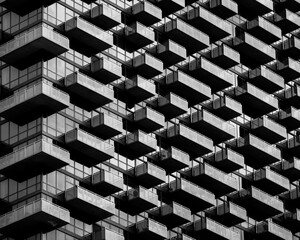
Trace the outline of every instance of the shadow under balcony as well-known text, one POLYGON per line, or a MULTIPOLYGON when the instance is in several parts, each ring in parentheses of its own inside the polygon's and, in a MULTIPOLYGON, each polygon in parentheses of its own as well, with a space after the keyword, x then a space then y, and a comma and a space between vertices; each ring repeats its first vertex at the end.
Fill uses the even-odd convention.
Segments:
POLYGON ((12 96, 6 98, 0 102, 0 116, 15 123, 19 125, 23 125, 41 116, 46 117, 62 110, 68 107, 70 103, 70 99, 69 95, 65 93, 54 87, 44 79, 40 79, 42 80, 38 80, 36 84, 28 86, 24 89, 17 91, 16 90, 12 96))
POLYGON ((238 180, 208 164, 206 163, 199 163, 199 164, 181 173, 184 176, 190 181, 210 191, 215 194, 216 197, 218 197, 229 194, 230 193, 238 190, 238 180))
POLYGON ((275 164, 274 163, 271 167, 271 169, 277 172, 281 175, 287 178, 292 182, 297 180, 300 179, 300 160, 297 158, 293 157, 292 160, 284 160, 275 164))
POLYGON ((212 113, 226 121, 230 120, 239 116, 243 113, 242 104, 239 102, 233 99, 228 96, 224 95, 219 97, 214 100, 213 100, 206 104, 205 105, 212 113))
POLYGON ((215 205, 216 202, 215 195, 207 190, 200 187, 195 184, 188 181, 182 178, 181 179, 177 179, 162 187, 161 186, 162 198, 164 200, 171 200, 177 202, 190 209, 193 214, 197 212, 202 211, 215 205))
POLYGON ((89 224, 99 221, 114 215, 115 213, 115 204, 103 198, 98 195, 79 186, 74 186, 64 192, 64 198, 66 206, 70 209, 71 216, 81 220, 89 224))
POLYGON ((256 171, 246 176, 242 181, 243 188, 247 189, 248 187, 252 185, 273 196, 288 191, 290 187, 290 183, 288 179, 267 167, 268 168, 263 168, 256 171))
POLYGON ((47 7, 59 1, 57 0, 41 0, 37 1, 25 0, 1 0, 0 2, 0 6, 5 8, 19 15, 19 16, 23 16, 41 7, 47 7))
POLYGON ((0 173, 6 176, 19 182, 21 182, 33 177, 42 173, 47 174, 60 168, 64 167, 70 163, 70 156, 69 152, 55 145, 48 141, 44 140, 39 140, 35 142, 28 145, 0 158, 0 173))
POLYGON ((78 128, 76 128, 64 134, 64 139, 66 144, 69 149, 71 154, 71 158, 87 167, 91 167, 97 164, 101 163, 114 157, 114 146, 98 138, 93 135, 78 128))
POLYGON ((240 224, 247 221, 247 217, 248 218, 246 209, 229 201, 228 202, 224 202, 224 203, 206 211, 206 216, 226 226, 227 227, 232 227, 238 224, 240 224))
POLYGON ((242 136, 248 133, 250 133, 271 144, 274 144, 283 140, 286 138, 287 134, 286 128, 272 120, 272 119, 265 116, 262 117, 258 118, 257 118, 246 123, 240 126, 240 135, 242 136))
POLYGON ((235 128, 234 126, 212 114, 204 109, 202 109, 193 113, 189 116, 182 119, 182 123, 183 122, 196 131, 206 136, 214 141, 214 143, 220 143, 231 139, 235 137, 235 128))
POLYGON ((186 15, 187 21, 190 25, 191 25, 207 34, 210 38, 212 42, 217 41, 224 38, 229 36, 232 32, 232 26, 226 21, 225 21, 209 11, 202 7, 198 7, 191 10, 189 10, 186 15))
POLYGON ((172 146, 166 149, 161 149, 161 151, 157 153, 150 155, 148 155, 148 158, 155 164, 161 167, 165 170, 167 174, 172 173, 181 169, 188 167, 190 163, 190 156, 186 153, 172 146))
POLYGON ((131 215, 132 216, 134 216, 138 214, 151 209, 158 206, 158 196, 156 193, 146 189, 140 186, 137 187, 129 190, 115 197, 116 204, 116 208, 131 215))
POLYGON ((157 140, 151 134, 147 134, 140 130, 136 130, 135 132, 129 133, 125 136, 119 139, 115 142, 118 153, 132 160, 139 157, 143 156, 147 154, 155 151, 157 147, 157 140))
POLYGON ((253 118, 256 118, 269 113, 277 110, 278 108, 279 102, 278 104, 278 99, 271 95, 261 90, 253 85, 249 83, 246 83, 240 86, 237 86, 227 91, 226 93, 231 97, 242 104, 243 108, 243 113, 244 113, 253 118))
POLYGON ((114 174, 110 172, 103 169, 100 169, 100 171, 85 179, 85 182, 79 184, 81 185, 89 190, 90 190, 102 196, 106 197, 110 195, 120 191, 123 190, 123 181, 124 183, 123 177, 114 174))
POLYGON ((46 61, 50 59, 68 51, 69 49, 69 39, 52 30, 51 28, 46 26, 42 24, 43 25, 38 25, 16 36, 11 41, 7 42, 0 46, 0 60, 21 70, 22 70, 42 60, 46 61))
POLYGON ((230 87, 235 84, 234 83, 234 75, 223 69, 214 64, 203 57, 201 57, 192 60, 181 68, 187 74, 199 80, 210 87, 213 93, 224 89, 230 87))
POLYGON ((164 140, 169 144, 176 147, 177 148, 194 156, 200 156, 204 155, 213 151, 213 141, 209 138, 199 133, 184 125, 180 124, 177 124, 173 126, 168 128, 163 134, 164 140))
POLYGON ((92 8, 87 14, 88 21, 106 31, 121 24, 121 13, 116 11, 116 10, 107 6, 103 4, 101 4, 97 6, 92 8))
POLYGON ((224 19, 226 19, 232 17, 237 14, 238 14, 238 7, 237 3, 231 0, 210 0, 208 4, 209 10, 216 15, 224 19))
POLYGON ((60 207, 56 205, 51 202, 44 199, 39 199, 17 208, 12 211, 0 216, 0 233, 1 233, 7 236, 19 239, 25 239, 25 238, 38 233, 46 233, 61 227, 65 225, 70 223, 70 214, 68 210, 64 208, 60 207))
POLYGON ((160 79, 161 86, 169 91, 173 92, 179 96, 187 100, 189 104, 189 106, 192 106, 208 100, 211 98, 211 88, 207 85, 179 70, 172 72, 166 76, 166 77, 161 80, 160 79))
POLYGON ((165 204, 158 208, 150 212, 149 213, 149 214, 154 216, 158 221, 166 225, 168 229, 172 229, 179 226, 189 222, 191 221, 192 217, 190 209, 187 208, 175 202, 171 202, 170 204, 165 204))
POLYGON ((232 194, 227 196, 229 200, 230 200, 239 205, 245 208, 247 211, 248 216, 258 221, 261 221, 267 218, 272 217, 279 214, 284 212, 283 202, 277 198, 266 193, 252 186, 248 190, 244 189, 232 194))
POLYGON ((280 161, 281 157, 281 151, 277 148, 270 144, 258 138, 251 134, 248 134, 244 136, 227 143, 229 147, 241 154, 244 155, 245 160, 245 164, 255 169, 258 169, 279 161, 280 161))
POLYGON ((63 28, 63 34, 67 36, 70 40, 70 47, 74 49, 78 52, 90 57, 90 56, 113 47, 113 36, 94 25, 86 21, 79 17, 75 17, 70 19, 64 23, 63 28))
POLYGON ((204 159, 209 162, 209 164, 217 168, 226 173, 230 173, 240 169, 244 167, 244 156, 234 151, 229 148, 225 148, 215 153, 205 156, 204 159))
POLYGON ((79 106, 89 111, 103 106, 107 104, 112 102, 114 98, 114 91, 106 86, 87 76, 79 72, 75 72, 65 77, 64 84, 69 92, 71 93, 71 101, 75 103, 75 105, 79 106))

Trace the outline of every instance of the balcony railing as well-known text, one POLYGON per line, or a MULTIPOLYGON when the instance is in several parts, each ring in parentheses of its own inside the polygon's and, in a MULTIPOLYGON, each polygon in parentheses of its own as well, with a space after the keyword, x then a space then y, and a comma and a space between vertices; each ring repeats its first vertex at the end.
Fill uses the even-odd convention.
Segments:
POLYGON ((69 95, 52 86, 52 85, 45 80, 42 79, 35 84, 34 85, 30 85, 24 89, 17 91, 10 97, 6 98, 0 102, 0 116, 5 118, 18 124, 23 125, 41 116, 46 117, 52 114, 68 107, 70 103, 69 95))
POLYGON ((69 152, 59 147, 54 145, 50 142, 45 140, 39 140, 35 142, 28 145, 0 158, 0 173, 8 177, 20 182, 30 178, 37 175, 41 173, 46 174, 58 169, 69 164, 70 160, 70 156, 69 152))
POLYGON ((34 234, 41 233, 39 232, 46 233, 56 229, 69 223, 70 223, 70 214, 68 210, 64 208, 58 206, 44 199, 40 199, 33 202, 31 202, 23 206, 19 207, 8 213, 4 215, 0 216, 0 233, 1 233, 14 238, 21 238, 28 237, 34 234))
POLYGON ((57 56, 68 51, 69 47, 69 40, 65 37, 54 31, 51 28, 44 24, 41 24, 22 33, 18 35, 12 40, 0 46, 0 59, 5 62, 21 70, 34 64, 43 59, 45 61, 57 56))

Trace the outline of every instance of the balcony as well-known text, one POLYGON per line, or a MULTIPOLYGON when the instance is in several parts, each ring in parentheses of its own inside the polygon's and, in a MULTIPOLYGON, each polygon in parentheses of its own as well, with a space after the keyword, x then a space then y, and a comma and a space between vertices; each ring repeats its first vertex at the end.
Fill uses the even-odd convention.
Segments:
POLYGON ((300 158, 300 137, 297 135, 284 141, 279 144, 278 145, 279 148, 282 149, 282 152, 290 157, 295 157, 300 158))
POLYGON ((148 103, 151 106, 158 111, 165 115, 166 118, 169 119, 179 116, 186 113, 188 110, 188 103, 185 99, 180 97, 176 95, 171 92, 170 91, 167 95, 161 96, 160 96, 156 99, 148 103))
POLYGON ((247 185, 252 185, 256 187, 273 196, 288 191, 290 187, 290 183, 288 179, 277 173, 268 168, 264 168, 258 170, 247 176, 248 178, 248 182, 244 181, 243 184, 243 188, 247 189, 247 185))
POLYGON ((100 171, 94 174, 86 179, 87 183, 83 183, 82 186, 102 196, 106 197, 110 195, 120 191, 123 190, 123 181, 124 183, 123 177, 114 174, 110 172, 103 169, 100 169, 100 171))
POLYGON ((149 162, 145 162, 137 166, 132 170, 129 170, 130 172, 133 171, 136 182, 137 182, 144 187, 148 189, 148 188, 152 188, 165 182, 166 180, 166 174, 165 170, 149 162))
POLYGON ((280 161, 281 157, 281 153, 279 149, 258 138, 251 134, 247 134, 245 137, 241 137, 230 142, 227 144, 230 146, 236 151, 241 154, 244 155, 245 159, 245 164, 255 169, 258 169, 279 161, 280 161))
POLYGON ((79 186, 75 186, 65 191, 64 196, 65 201, 67 205, 71 212, 71 215, 76 218, 89 224, 99 221, 114 215, 115 213, 115 204, 103 198, 98 195, 83 188, 79 186))
POLYGON ((277 13, 276 13, 269 17, 270 20, 277 26, 282 30, 282 34, 286 34, 287 33, 295 30, 299 28, 300 26, 300 16, 295 13, 292 12, 287 9, 286 9, 281 12, 277 13))
POLYGON ((6 98, 0 102, 0 116, 19 125, 23 125, 41 116, 46 117, 50 115, 68 107, 70 103, 69 100, 69 95, 61 91, 54 87, 44 79, 40 79, 42 80, 38 80, 36 84, 27 86, 27 87, 15 92, 12 96, 6 98))
POLYGON ((157 58, 164 62, 164 68, 175 64, 185 60, 187 56, 187 53, 186 48, 180 45, 169 39, 162 43, 158 43, 152 50, 157 58))
POLYGON ((64 33, 70 40, 70 47, 79 52, 87 56, 93 55, 110 48, 113 46, 113 36, 104 31, 96 26, 86 21, 79 17, 75 17, 70 19, 64 23, 64 33))
POLYGON ((89 111, 105 105, 113 101, 114 97, 114 91, 106 86, 83 74, 79 72, 75 72, 65 77, 64 84, 69 92, 71 93, 71 99, 76 105, 81 107, 89 111))
POLYGON ((95 25, 106 31, 117 26, 121 23, 121 13, 116 11, 116 10, 107 6, 103 4, 101 4, 91 9, 88 13, 88 20, 94 24, 95 25))
POLYGON ((136 128, 137 126, 147 133, 152 132, 159 129, 164 127, 165 125, 165 116, 160 113, 148 107, 144 107, 138 110, 133 113, 133 124, 134 124, 136 128))
POLYGON ((156 95, 156 88, 155 84, 148 80, 138 75, 126 80, 118 85, 117 87, 118 92, 116 97, 122 101, 125 102, 131 106, 152 97, 156 95))
POLYGON ((217 152, 204 157, 209 163, 211 165, 217 168, 226 173, 230 173, 234 171, 238 170, 244 167, 244 156, 237 153, 229 148, 225 148, 217 152))
POLYGON ((196 8, 192 8, 194 9, 188 11, 186 16, 187 18, 188 23, 201 31, 202 31, 208 35, 213 42, 216 41, 220 40, 232 34, 232 25, 228 22, 225 21, 209 11, 202 7, 198 7, 196 8))
POLYGON ((247 19, 251 19, 250 20, 258 16, 263 15, 272 11, 273 11, 273 1, 271 0, 251 0, 246 2, 242 1, 242 2, 236 0, 234 1, 238 2, 239 9, 239 15, 240 15, 247 19))
POLYGON ((206 215, 210 218, 226 226, 227 227, 232 227, 236 225, 244 222, 247 221, 247 213, 246 209, 235 204, 229 201, 217 206, 210 210, 207 210, 206 215))
POLYGON ((183 232, 188 235, 195 238, 196 239, 202 238, 206 239, 223 240, 232 240, 230 239, 242 240, 241 235, 226 227, 219 223, 214 221, 207 217, 206 218, 202 217, 200 219, 185 226, 184 227, 183 232))
POLYGON ((207 56, 210 59, 208 60, 212 62, 215 64, 224 69, 227 69, 235 66, 239 64, 240 62, 240 54, 236 51, 230 47, 225 44, 222 44, 212 49, 207 56))
POLYGON ((80 129, 76 128, 65 134, 64 139, 66 144, 70 149, 71 154, 71 158, 87 167, 91 167, 95 165, 103 162, 114 157, 114 146, 80 129))
MULTIPOLYGON (((201 211, 210 207, 214 206, 216 201, 215 199, 215 195, 212 193, 186 180, 181 178, 182 179, 177 179, 171 182, 167 185, 166 186, 167 194, 166 192, 167 197, 180 204, 190 209, 192 213, 195 213, 201 211)), ((163 187, 162 191, 166 190, 163 187)))
POLYGON ((212 90, 213 93, 224 89, 230 87, 235 84, 234 83, 235 79, 234 80, 234 75, 216 65, 202 57, 198 58, 190 61, 190 62, 183 66, 183 70, 188 74, 197 79, 201 79, 201 82, 208 85, 212 90))
POLYGON ((208 104, 206 104, 206 107, 208 107, 212 113, 226 121, 230 120, 239 116, 242 114, 242 104, 237 101, 236 101, 228 96, 224 95, 226 96, 221 96, 212 101, 208 104))
POLYGON ((299 0, 275 0, 276 5, 275 6, 275 10, 277 7, 278 11, 280 9, 284 9, 286 8, 290 10, 290 11, 297 12, 300 10, 300 4, 299 0))
POLYGON ((91 118, 89 122, 90 124, 91 130, 93 134, 105 140, 112 138, 122 133, 123 131, 123 124, 121 120, 115 118, 108 115, 104 113, 99 113, 99 114, 91 118))
POLYGON ((256 118, 269 113, 278 109, 278 99, 271 95, 261 90, 253 85, 249 83, 245 83, 245 84, 233 88, 227 91, 227 94, 242 104, 243 108, 243 113, 244 113, 253 118, 256 118))
POLYGON ((106 228, 101 226, 101 227, 97 225, 93 225, 93 229, 92 238, 90 239, 105 240, 125 240, 125 237, 122 235, 118 233, 106 228))
POLYGON ((285 208, 289 210, 295 210, 295 208, 300 208, 300 200, 299 202, 300 196, 300 191, 299 187, 296 187, 288 192, 281 195, 280 198, 281 199, 283 200, 285 204, 285 208))
POLYGON ((294 108, 294 107, 290 107, 284 110, 280 110, 277 112, 269 116, 271 117, 277 122, 282 125, 286 128, 288 132, 295 129, 300 127, 300 110, 294 108))
POLYGON ((131 227, 128 227, 133 230, 135 235, 136 235, 137 239, 151 240, 155 239, 156 240, 162 240, 167 238, 167 232, 168 234, 167 228, 166 226, 160 223, 148 218, 138 222, 131 227))
POLYGON ((190 163, 190 158, 188 154, 172 146, 167 149, 163 149, 158 153, 148 156, 155 164, 165 169, 166 173, 169 174, 184 168, 188 167, 190 163))
POLYGON ((136 187, 138 188, 131 189, 126 192, 122 194, 117 198, 114 199, 118 202, 116 202, 116 208, 117 208, 133 216, 135 216, 135 215, 151 209, 158 206, 158 196, 156 193, 146 189, 140 186, 136 187))
POLYGON ((187 49, 189 53, 193 53, 204 49, 208 47, 210 43, 210 41, 209 36, 188 24, 178 18, 177 18, 167 22, 164 26, 163 24, 163 29, 161 29, 166 37, 166 38, 170 38, 170 39, 187 48, 187 49))
POLYGON ((299 231, 300 223, 300 213, 299 209, 295 209, 297 210, 291 212, 287 211, 284 213, 280 215, 273 218, 273 222, 274 222, 283 227, 291 231, 293 234, 298 232, 299 231))
POLYGON ((238 13, 238 4, 231 0, 210 0, 209 3, 209 10, 213 13, 222 18, 225 19, 232 17, 238 13))
POLYGON ((240 128, 240 133, 242 137, 245 134, 250 133, 271 144, 274 144, 285 139, 287 135, 287 132, 285 128, 281 125, 275 122, 269 118, 265 116, 259 118, 257 118, 248 122, 249 123, 243 124, 240 128))
POLYGON ((266 43, 269 44, 273 43, 279 40, 281 40, 282 33, 280 28, 268 21, 264 18, 260 16, 258 16, 258 17, 252 20, 245 23, 245 28, 248 33, 266 43))
POLYGON ((241 54, 241 63, 245 65, 250 68, 257 67, 260 65, 263 65, 276 59, 276 52, 274 48, 249 34, 245 32, 238 36, 233 38, 228 41, 228 44, 241 54))
POLYGON ((192 182, 214 193, 216 197, 219 197, 230 193, 238 190, 238 179, 231 176, 213 167, 206 163, 200 163, 195 166, 190 169, 189 169, 182 173, 185 176, 192 182))
POLYGON ((284 78, 281 76, 277 74, 268 68, 264 66, 261 66, 257 68, 252 70, 247 71, 244 75, 250 83, 254 85, 264 91, 270 94, 280 90, 284 89, 284 78))
POLYGON ((11 153, 6 155, 0 159, 0 173, 19 182, 22 182, 37 175, 41 174, 47 174, 69 164, 70 160, 70 156, 69 152, 56 146, 50 142, 43 140, 39 140, 32 143, 11 153))
POLYGON ((286 40, 282 42, 277 46, 279 50, 279 56, 282 57, 282 55, 285 59, 287 57, 291 57, 294 59, 298 59, 298 57, 300 53, 300 39, 294 36, 290 36, 292 37, 286 39, 286 40))
POLYGON ((148 79, 155 77, 157 75, 161 74, 163 71, 163 62, 159 60, 151 55, 146 53, 145 53, 133 58, 130 62, 130 64, 135 72, 145 78, 148 79))
POLYGON ((168 128, 164 133, 164 136, 166 139, 170 144, 171 145, 176 147, 183 151, 184 151, 194 156, 201 156, 208 153, 213 151, 213 141, 205 136, 181 124, 178 124, 168 128))
POLYGON ((290 106, 297 108, 300 108, 300 101, 299 103, 300 97, 300 86, 298 85, 294 85, 281 92, 277 95, 285 105, 290 106))
POLYGON ((23 16, 43 6, 46 7, 55 3, 59 1, 57 0, 45 0, 37 1, 25 0, 19 1, 21 0, 1 0, 0 2, 0 6, 5 8, 19 15, 19 16, 23 16))
POLYGON ((277 172, 281 175, 287 178, 292 182, 297 180, 300 179, 300 160, 296 158, 292 158, 292 160, 290 161, 284 161, 286 160, 277 163, 271 166, 271 169, 277 172))
POLYGON ((153 30, 152 29, 145 26, 139 22, 133 22, 133 23, 118 31, 117 33, 118 35, 117 40, 115 43, 117 46, 129 52, 133 52, 138 50, 139 49, 147 46, 155 41, 155 35, 153 30))
POLYGON ((150 212, 149 214, 155 216, 158 220, 158 221, 162 223, 168 227, 168 229, 172 229, 179 226, 189 222, 191 221, 192 217, 190 209, 187 208, 175 202, 171 202, 170 204, 166 204, 162 206, 157 209, 150 212))
POLYGON ((163 86, 164 87, 169 91, 173 92, 179 96, 187 100, 189 104, 189 106, 193 106, 194 105, 210 99, 211 95, 211 91, 210 87, 206 85, 194 78, 193 78, 179 70, 177 70, 167 75, 161 82, 163 86))
POLYGON ((46 233, 61 227, 69 223, 70 223, 70 214, 68 210, 60 207, 44 199, 39 199, 17 208, 12 211, 0 216, 0 233, 13 238, 23 239, 32 235, 39 233, 46 233))
POLYGON ((283 77, 286 83, 291 81, 295 79, 300 77, 300 69, 299 71, 300 64, 299 62, 291 58, 288 58, 280 62, 278 61, 274 64, 270 66, 274 71, 283 77))
POLYGON ((184 234, 177 234, 177 236, 170 238, 167 239, 169 240, 194 240, 194 238, 192 238, 184 234))
POLYGON ((257 224, 257 225, 250 229, 251 230, 253 231, 253 234, 255 234, 255 239, 262 240, 266 239, 283 240, 294 240, 292 232, 268 220, 257 224))
POLYGON ((127 157, 132 160, 139 157, 143 156, 147 154, 155 151, 157 147, 157 140, 151 134, 147 134, 141 131, 141 130, 137 130, 132 133, 129 133, 125 136, 119 139, 119 140, 117 144, 119 152, 119 154, 124 155, 122 156, 127 157))
POLYGON ((54 31, 46 25, 37 25, 37 26, 26 31, 20 34, 15 36, 11 41, 7 42, 0 46, 0 60, 21 70, 22 70, 42 60, 46 61, 50 59, 68 51, 69 49, 69 40, 65 37, 54 31))
POLYGON ((134 20, 140 22, 146 26, 150 26, 158 22, 162 19, 162 10, 154 5, 147 1, 143 1, 145 2, 140 2, 136 4, 135 4, 126 11, 129 12, 134 20))
POLYGON ((247 190, 243 189, 227 197, 232 201, 237 204, 245 208, 247 211, 248 216, 258 221, 261 221, 267 218, 272 217, 279 214, 284 212, 283 202, 276 198, 252 186, 252 187, 247 190))
POLYGON ((203 109, 201 109, 187 117, 182 120, 184 122, 191 128, 204 135, 208 137, 214 141, 214 143, 220 143, 231 139, 235 137, 236 133, 235 130, 235 126, 234 126, 227 122, 221 119, 207 111, 203 109))
POLYGON ((87 75, 104 84, 108 84, 122 77, 122 67, 113 62, 103 58, 98 59, 94 58, 94 60, 92 57, 92 63, 86 66, 82 69, 80 70, 83 72, 87 75))
POLYGON ((165 17, 168 15, 178 11, 184 8, 185 6, 185 1, 183 0, 152 0, 150 1, 162 10, 163 17, 165 17))

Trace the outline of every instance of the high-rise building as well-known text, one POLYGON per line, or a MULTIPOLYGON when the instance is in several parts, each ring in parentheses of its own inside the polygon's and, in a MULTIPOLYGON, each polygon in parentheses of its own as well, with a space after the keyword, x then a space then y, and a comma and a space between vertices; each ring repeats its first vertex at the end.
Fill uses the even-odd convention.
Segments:
POLYGON ((221 240, 300 240, 300 80, 300 0, 294 0, 77 0, 0 0, 0 229, 0 240, 221 240))

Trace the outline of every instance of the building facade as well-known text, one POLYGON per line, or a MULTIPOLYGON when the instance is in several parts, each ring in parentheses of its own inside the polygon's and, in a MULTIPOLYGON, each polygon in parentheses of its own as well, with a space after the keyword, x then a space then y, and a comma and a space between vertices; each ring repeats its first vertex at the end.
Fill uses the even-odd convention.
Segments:
POLYGON ((189 240, 197 239, 220 240, 295 240, 300 238, 300 135, 300 61, 300 0, 143 0, 139 1, 115 0, 0 0, 0 221, 0 240, 18 239, 31 240, 189 240))

